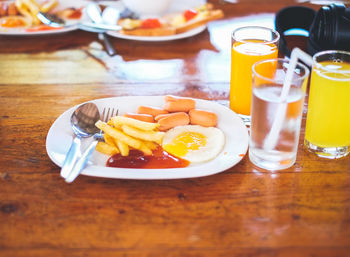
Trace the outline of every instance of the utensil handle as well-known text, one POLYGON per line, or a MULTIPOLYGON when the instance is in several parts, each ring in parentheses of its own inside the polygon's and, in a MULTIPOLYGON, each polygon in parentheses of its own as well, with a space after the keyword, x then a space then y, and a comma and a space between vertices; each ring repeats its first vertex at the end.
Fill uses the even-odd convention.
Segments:
POLYGON ((96 140, 94 140, 84 152, 82 156, 77 162, 73 168, 73 169, 66 179, 65 181, 68 183, 69 183, 73 182, 78 175, 79 175, 86 165, 92 154, 96 146, 98 141, 96 140))
POLYGON ((99 36, 100 38, 104 43, 105 48, 109 56, 113 56, 117 54, 115 49, 106 33, 99 33, 99 36))
POLYGON ((119 31, 123 28, 121 26, 117 25, 113 25, 101 23, 89 22, 84 22, 82 23, 77 23, 78 27, 84 30, 84 28, 89 30, 94 29, 98 31, 119 31))
POLYGON ((73 141, 62 166, 61 171, 60 173, 61 177, 66 178, 69 174, 73 168, 73 167, 77 160, 80 150, 81 143, 81 139, 78 137, 74 137, 73 141))

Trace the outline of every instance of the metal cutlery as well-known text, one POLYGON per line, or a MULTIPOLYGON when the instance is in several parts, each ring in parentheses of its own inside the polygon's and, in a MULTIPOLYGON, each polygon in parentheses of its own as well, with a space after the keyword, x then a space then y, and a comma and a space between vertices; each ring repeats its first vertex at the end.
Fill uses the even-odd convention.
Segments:
MULTIPOLYGON (((79 175, 86 165, 92 154, 98 142, 98 141, 103 140, 103 132, 100 130, 99 132, 94 134, 94 140, 88 147, 84 152, 79 160, 77 161, 72 170, 65 179, 66 182, 69 183, 73 182, 76 178, 79 175)), ((114 108, 108 108, 107 112, 105 107, 104 108, 104 109, 101 116, 101 120, 108 122, 109 119, 113 116, 118 114, 118 110, 115 112, 114 108)))
POLYGON ((117 31, 121 30, 121 26, 120 26, 115 23, 114 24, 110 23, 103 23, 87 22, 87 21, 75 23, 67 24, 67 22, 63 19, 54 14, 42 12, 38 12, 37 17, 42 23, 49 26, 58 28, 59 27, 69 27, 76 26, 81 29, 86 30, 92 30, 109 31, 107 30, 117 31))
MULTIPOLYGON (((119 19, 119 13, 117 9, 107 7, 105 11, 102 14, 100 8, 98 4, 94 3, 89 3, 86 7, 86 12, 88 16, 95 24, 104 25, 114 25, 116 24, 118 19, 119 19)), ((103 41, 107 52, 110 56, 113 56, 117 54, 116 51, 105 31, 102 31, 98 32, 99 39, 103 41)))
POLYGON ((100 116, 99 112, 96 105, 92 103, 87 103, 80 106, 75 110, 71 116, 71 126, 74 132, 75 136, 62 166, 60 174, 62 177, 66 178, 73 168, 73 167, 77 160, 80 153, 81 139, 93 136, 98 130, 94 124, 99 120, 100 116))

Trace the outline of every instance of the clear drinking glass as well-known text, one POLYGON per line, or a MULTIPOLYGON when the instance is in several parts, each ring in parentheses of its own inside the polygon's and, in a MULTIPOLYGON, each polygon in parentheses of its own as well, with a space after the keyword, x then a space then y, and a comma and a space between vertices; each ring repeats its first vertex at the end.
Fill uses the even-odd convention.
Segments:
POLYGON ((317 53, 313 58, 314 61, 312 71, 310 87, 308 109, 304 144, 309 151, 313 152, 319 156, 332 159, 343 157, 350 153, 350 52, 332 50, 317 53))
POLYGON ((278 44, 280 37, 278 32, 270 28, 255 26, 247 26, 236 29, 232 34, 231 55, 231 68, 230 91, 230 108, 242 117, 245 122, 249 124, 250 120, 252 89, 252 65, 258 61, 273 58, 277 58, 278 54, 278 44))
POLYGON ((307 67, 299 63, 295 67, 289 91, 287 96, 283 102, 281 96, 283 85, 289 64, 289 61, 285 59, 271 59, 262 61, 253 64, 253 79, 252 102, 251 125, 249 148, 249 157, 252 163, 259 167, 269 170, 278 170, 287 168, 291 166, 295 163, 298 145, 303 105, 305 93, 307 86, 309 71, 307 67), (272 127, 278 128, 277 130, 272 127))

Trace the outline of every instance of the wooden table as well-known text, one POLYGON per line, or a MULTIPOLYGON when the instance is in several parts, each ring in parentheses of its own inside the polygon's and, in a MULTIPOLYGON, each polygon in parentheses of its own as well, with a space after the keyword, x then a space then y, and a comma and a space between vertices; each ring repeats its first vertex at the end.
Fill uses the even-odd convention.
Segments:
MULTIPOLYGON (((235 4, 213 2, 225 11, 225 19, 209 23, 208 29, 196 36, 181 40, 165 42, 141 42, 112 38, 119 55, 112 57, 107 56, 94 33, 78 31, 57 35, 30 37, 0 37, 0 130, 1 134, 0 165, 0 256, 245 256, 350 256, 350 158, 327 160, 319 158, 303 149, 305 120, 304 116, 296 165, 286 170, 272 173, 253 166, 247 156, 237 165, 221 173, 206 177, 178 180, 158 180, 145 181, 112 179, 81 176, 72 184, 66 184, 59 174, 60 168, 49 159, 45 147, 45 141, 49 128, 57 117, 70 107, 88 100, 115 96, 172 94, 213 100, 228 106, 230 62, 230 30, 243 24, 261 24, 272 27, 275 12, 285 6, 295 4, 292 0, 274 1, 242 0, 235 4)), ((316 9, 320 6, 309 5, 316 9)))

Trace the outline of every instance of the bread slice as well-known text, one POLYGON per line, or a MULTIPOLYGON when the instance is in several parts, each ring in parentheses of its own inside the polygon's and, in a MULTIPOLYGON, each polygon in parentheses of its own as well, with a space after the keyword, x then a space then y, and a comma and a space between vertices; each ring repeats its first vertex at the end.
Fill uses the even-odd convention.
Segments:
POLYGON ((122 19, 117 23, 123 27, 121 33, 126 35, 141 36, 166 36, 183 33, 205 24, 213 20, 222 18, 224 15, 222 10, 218 9, 213 9, 213 5, 209 3, 203 5, 193 9, 196 14, 193 18, 186 20, 184 13, 169 14, 159 19, 161 26, 154 28, 143 28, 142 23, 146 20, 134 19, 122 19))
POLYGON ((124 29, 120 31, 122 32, 121 33, 126 35, 141 36, 166 36, 173 35, 176 33, 176 29, 170 26, 163 26, 159 28, 149 28, 145 29, 141 28, 137 28, 129 30, 124 29))
POLYGON ((208 12, 206 16, 203 16, 190 20, 184 24, 179 26, 175 28, 176 30, 176 34, 184 33, 185 32, 193 29, 202 25, 204 25, 208 23, 210 21, 222 18, 224 15, 222 11, 223 10, 212 10, 208 12))
POLYGON ((140 36, 163 36, 174 35, 176 32, 175 28, 174 28, 167 23, 166 22, 162 22, 160 23, 161 27, 151 28, 142 28, 142 24, 143 20, 135 19, 122 19, 117 23, 123 27, 123 28, 120 32, 123 34, 127 35, 140 36))
POLYGON ((206 24, 210 21, 222 18, 224 15, 222 10, 218 9, 214 9, 213 4, 209 3, 207 3, 203 5, 193 9, 193 10, 197 12, 197 14, 194 18, 187 20, 186 21, 184 13, 171 14, 164 17, 164 19, 168 21, 168 23, 176 29, 176 33, 179 34, 193 29, 202 25, 206 24))

